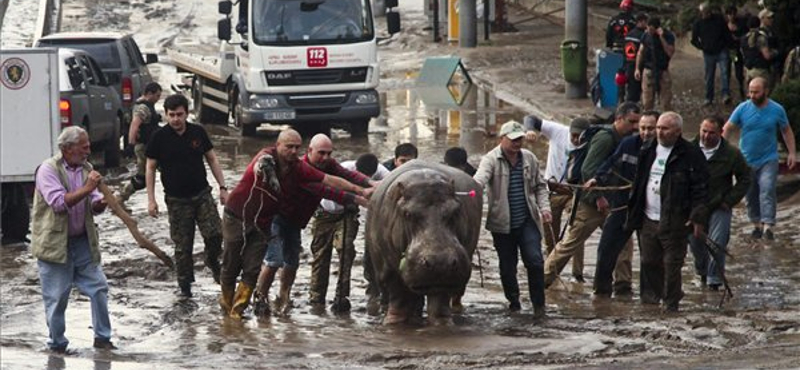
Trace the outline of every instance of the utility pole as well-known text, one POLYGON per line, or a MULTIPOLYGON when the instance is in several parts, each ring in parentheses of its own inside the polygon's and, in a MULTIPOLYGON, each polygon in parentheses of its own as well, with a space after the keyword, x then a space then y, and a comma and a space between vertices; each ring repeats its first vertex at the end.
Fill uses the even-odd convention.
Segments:
POLYGON ((566 77, 566 97, 572 99, 578 99, 585 98, 587 94, 587 80, 586 75, 588 34, 587 36, 587 0, 569 0, 565 2, 565 41, 576 41, 577 43, 572 51, 565 52, 562 45, 562 58, 567 58, 561 62, 565 69, 565 78, 567 74, 567 67, 574 69, 577 68, 577 78, 570 79, 566 77))
POLYGON ((476 0, 459 0, 458 10, 459 12, 459 46, 466 48, 473 48, 477 46, 477 23, 476 0))

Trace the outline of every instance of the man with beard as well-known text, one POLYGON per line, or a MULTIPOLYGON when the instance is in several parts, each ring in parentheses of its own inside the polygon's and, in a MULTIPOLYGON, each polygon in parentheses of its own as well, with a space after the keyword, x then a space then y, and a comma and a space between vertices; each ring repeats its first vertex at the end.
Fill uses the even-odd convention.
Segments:
POLYGON ((663 300, 665 312, 677 312, 683 297, 681 271, 687 251, 687 237, 691 233, 698 239, 703 233, 703 224, 707 218, 708 166, 701 150, 681 137, 683 120, 676 112, 666 112, 659 117, 656 127, 657 140, 651 140, 644 144, 641 150, 628 211, 627 228, 638 231, 641 263, 640 299, 643 304, 657 304, 663 300))
POLYGON ((729 139, 733 132, 741 130, 739 146, 748 164, 753 172, 753 181, 746 196, 747 200, 748 218, 755 225, 751 235, 755 240, 763 237, 768 240, 774 240, 773 228, 776 222, 776 190, 778 167, 777 131, 780 131, 788 150, 787 164, 790 169, 794 169, 796 157, 795 137, 784 108, 776 102, 768 98, 769 88, 766 78, 756 77, 749 84, 749 100, 739 104, 730 117, 723 130, 723 137, 729 139))

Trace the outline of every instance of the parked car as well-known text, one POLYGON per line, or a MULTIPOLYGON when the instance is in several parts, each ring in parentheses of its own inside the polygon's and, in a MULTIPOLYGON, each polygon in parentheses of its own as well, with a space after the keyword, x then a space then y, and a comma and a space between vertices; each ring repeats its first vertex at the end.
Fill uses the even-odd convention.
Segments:
POLYGON ((123 114, 123 107, 119 96, 115 89, 111 86, 98 64, 91 56, 82 50, 63 48, 59 48, 59 56, 60 64, 59 79, 60 99, 59 103, 60 117, 62 127, 74 125, 79 125, 87 130, 91 141, 93 150, 102 150, 104 154, 104 163, 107 168, 119 166, 120 162, 121 148, 120 143, 123 114))
POLYGON ((141 95, 146 85, 153 80, 147 65, 159 61, 156 54, 142 54, 137 44, 131 35, 109 32, 72 32, 70 33, 58 33, 46 36, 38 40, 36 46, 51 47, 64 47, 83 50, 94 58, 102 71, 106 74, 109 84, 115 88, 121 99, 123 109, 122 126, 122 133, 125 138, 124 145, 128 144, 127 135, 130 122, 132 117, 131 112, 136 99, 141 95))

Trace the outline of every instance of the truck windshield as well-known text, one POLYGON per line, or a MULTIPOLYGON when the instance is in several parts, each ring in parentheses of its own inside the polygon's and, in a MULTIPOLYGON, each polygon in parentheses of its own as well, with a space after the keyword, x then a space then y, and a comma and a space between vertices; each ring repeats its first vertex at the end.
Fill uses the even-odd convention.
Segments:
POLYGON ((261 45, 285 45, 334 44, 353 43, 371 40, 374 34, 371 11, 369 5, 369 0, 251 0, 251 8, 253 12, 253 23, 252 28, 254 43, 261 45))

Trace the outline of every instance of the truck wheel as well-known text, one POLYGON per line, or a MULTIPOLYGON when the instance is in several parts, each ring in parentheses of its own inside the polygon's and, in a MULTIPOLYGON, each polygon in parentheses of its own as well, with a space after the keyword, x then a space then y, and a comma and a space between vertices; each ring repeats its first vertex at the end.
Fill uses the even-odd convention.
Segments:
POLYGON ((202 90, 205 83, 202 77, 195 77, 193 81, 192 92, 193 105, 195 117, 195 119, 198 123, 221 124, 227 124, 227 114, 203 104, 202 97, 202 90))
POLYGON ((350 123, 350 133, 352 137, 363 137, 367 136, 370 119, 364 119, 366 120, 355 121, 350 123))
POLYGON ((104 150, 104 163, 106 168, 110 168, 119 167, 121 160, 120 135, 120 119, 118 116, 115 121, 115 127, 114 134, 106 142, 104 150))
POLYGON ((19 183, 4 183, 2 186, 2 234, 3 232, 2 244, 7 244, 25 241, 29 230, 30 216, 30 208, 23 184, 19 183))
POLYGON ((257 128, 261 125, 257 124, 246 124, 242 122, 241 115, 240 107, 238 101, 236 97, 232 97, 231 101, 235 102, 231 108, 231 111, 233 116, 234 126, 239 129, 242 136, 245 137, 252 137, 256 135, 257 128))

